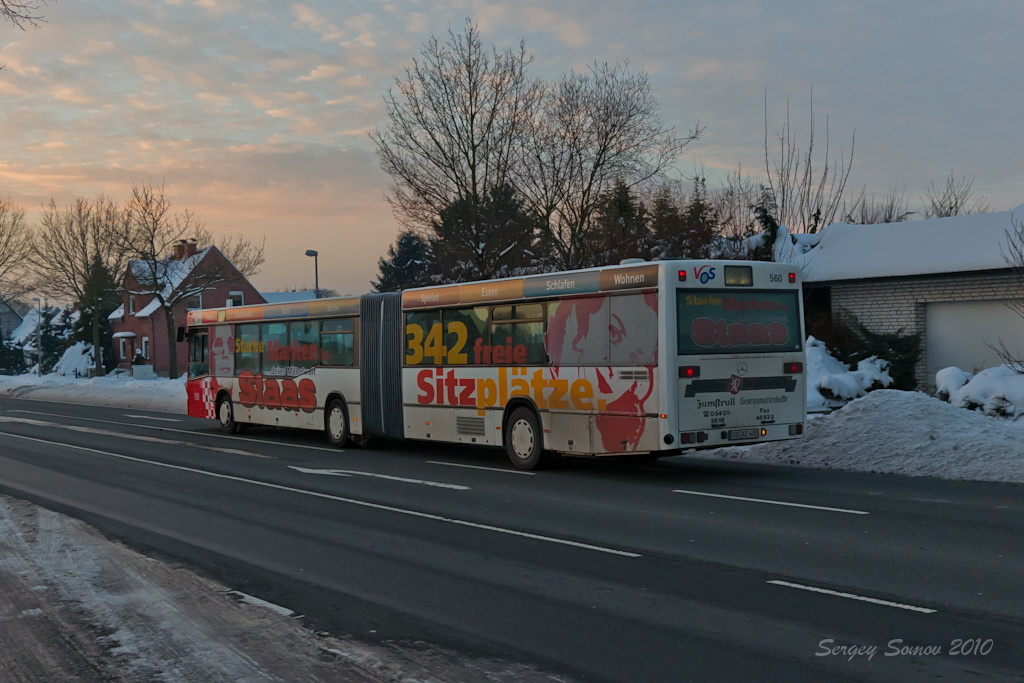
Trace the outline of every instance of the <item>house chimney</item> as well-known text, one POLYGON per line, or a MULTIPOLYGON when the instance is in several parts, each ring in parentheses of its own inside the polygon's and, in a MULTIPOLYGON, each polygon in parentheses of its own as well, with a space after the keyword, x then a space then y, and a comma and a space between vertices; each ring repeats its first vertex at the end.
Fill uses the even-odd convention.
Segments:
POLYGON ((184 239, 177 242, 173 245, 173 258, 176 260, 183 260, 197 254, 197 244, 195 239, 184 239))

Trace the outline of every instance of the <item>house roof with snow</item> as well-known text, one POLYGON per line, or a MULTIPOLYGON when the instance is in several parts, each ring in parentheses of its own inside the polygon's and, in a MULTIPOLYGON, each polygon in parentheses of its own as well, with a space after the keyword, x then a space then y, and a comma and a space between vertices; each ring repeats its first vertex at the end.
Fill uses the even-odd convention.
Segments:
POLYGON ((165 298, 171 296, 175 289, 181 285, 211 251, 217 247, 210 246, 198 251, 184 258, 173 256, 168 256, 158 261, 151 261, 137 260, 129 262, 129 268, 136 279, 143 283, 157 282, 165 284, 162 293, 165 298))
POLYGON ((786 259, 799 266, 805 283, 1006 269, 1010 267, 1004 257, 1008 230, 1016 224, 1024 227, 1024 204, 1010 211, 885 224, 859 225, 840 223, 831 225, 823 229, 815 246, 805 253, 786 259))

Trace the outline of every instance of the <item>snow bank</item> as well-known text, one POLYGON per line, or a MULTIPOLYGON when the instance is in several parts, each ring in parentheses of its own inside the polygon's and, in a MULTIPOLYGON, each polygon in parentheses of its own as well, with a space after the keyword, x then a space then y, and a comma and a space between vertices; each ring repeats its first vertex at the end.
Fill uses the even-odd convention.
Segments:
POLYGON ((1024 415, 1024 376, 1005 365, 984 370, 973 376, 956 367, 945 368, 936 374, 937 396, 941 399, 947 400, 954 406, 980 411, 986 415, 1015 418, 1024 415))
POLYGON ((980 480, 1024 483, 1024 421, 1008 421, 965 410, 918 392, 879 390, 853 401, 832 414, 809 421, 804 438, 747 447, 736 447, 686 453, 688 457, 711 459, 729 459, 751 462, 968 480, 980 480))
POLYGON ((822 412, 845 405, 848 401, 863 396, 873 387, 886 387, 892 384, 892 379, 887 370, 889 362, 873 357, 859 361, 856 371, 852 370, 846 365, 830 355, 824 343, 810 335, 806 342, 807 382, 807 412, 822 412))
POLYGON ((0 396, 12 396, 35 399, 109 406, 184 414, 186 410, 185 376, 174 380, 163 379, 137 380, 130 377, 101 377, 90 379, 76 379, 71 376, 48 374, 41 377, 34 375, 22 375, 10 377, 0 377, 0 396))

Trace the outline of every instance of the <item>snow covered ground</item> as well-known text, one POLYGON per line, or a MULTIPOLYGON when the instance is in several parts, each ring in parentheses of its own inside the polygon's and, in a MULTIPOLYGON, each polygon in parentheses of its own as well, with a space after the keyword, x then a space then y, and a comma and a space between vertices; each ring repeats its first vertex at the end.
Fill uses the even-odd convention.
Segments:
POLYGON ((0 495, 0 667, 1 681, 179 681, 202 682, 247 681, 350 681, 354 683, 381 683, 385 681, 566 681, 527 666, 489 659, 471 659, 421 643, 369 644, 347 638, 335 638, 303 628, 300 615, 227 588, 174 565, 153 560, 105 538, 82 522, 20 500, 0 495))
POLYGON ((73 403, 111 406, 182 414, 186 412, 186 398, 184 377, 174 380, 161 379, 147 380, 137 380, 129 376, 105 377, 82 379, 57 374, 37 375, 29 374, 16 376, 0 376, 0 396, 8 396, 73 403))

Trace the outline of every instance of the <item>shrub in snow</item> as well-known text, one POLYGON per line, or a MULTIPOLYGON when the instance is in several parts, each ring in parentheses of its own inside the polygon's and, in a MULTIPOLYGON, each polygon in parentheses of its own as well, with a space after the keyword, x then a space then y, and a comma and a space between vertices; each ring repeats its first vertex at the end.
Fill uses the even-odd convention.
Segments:
POLYGON ((90 369, 93 365, 91 345, 82 342, 78 342, 65 350, 62 356, 53 367, 52 374, 76 377, 88 377, 90 369))
POLYGON ((973 375, 964 371, 957 367, 953 366, 939 370, 936 374, 936 397, 944 401, 949 401, 952 393, 960 389, 972 379, 973 375))
POLYGON ((809 411, 818 411, 839 407, 851 400, 863 396, 869 391, 890 386, 893 380, 888 371, 888 361, 874 357, 861 359, 854 370, 831 355, 823 342, 809 335, 806 345, 807 375, 807 402, 809 411))
POLYGON ((945 368, 936 374, 937 396, 949 401, 952 405, 978 411, 991 416, 1017 418, 1024 415, 1024 375, 1015 372, 1010 366, 1003 365, 984 370, 973 376, 955 367, 945 368))

